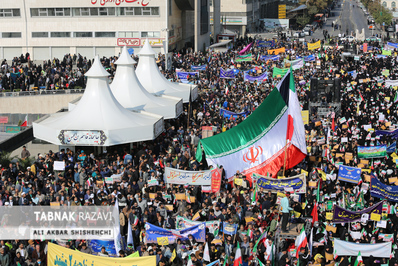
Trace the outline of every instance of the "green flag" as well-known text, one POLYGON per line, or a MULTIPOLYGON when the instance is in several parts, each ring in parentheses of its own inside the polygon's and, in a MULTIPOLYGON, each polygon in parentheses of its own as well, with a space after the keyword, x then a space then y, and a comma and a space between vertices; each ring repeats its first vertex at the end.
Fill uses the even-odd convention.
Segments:
POLYGON ((228 256, 227 254, 224 260, 223 266, 227 266, 226 265, 228 259, 228 256))
POLYGON ((281 69, 281 68, 274 67, 273 70, 273 77, 275 77, 279 75, 282 77, 288 72, 289 68, 285 68, 281 69))
POLYGON ((261 266, 265 266, 265 264, 264 264, 257 258, 256 258, 258 262, 258 265, 261 266))
POLYGON ((125 257, 128 258, 140 257, 139 252, 140 251, 136 251, 136 252, 131 254, 128 256, 125 257))
POLYGON ((268 226, 266 230, 265 230, 257 241, 254 247, 253 248, 253 253, 256 253, 257 251, 258 244, 259 244, 262 239, 264 239, 270 226, 268 226))
POLYGON ((363 263, 363 259, 362 258, 361 253, 359 250, 358 255, 354 264, 354 266, 358 266, 363 263))
POLYGON ((251 204, 251 205, 255 205, 256 204, 257 196, 257 182, 255 182, 255 187, 253 193, 251 204))

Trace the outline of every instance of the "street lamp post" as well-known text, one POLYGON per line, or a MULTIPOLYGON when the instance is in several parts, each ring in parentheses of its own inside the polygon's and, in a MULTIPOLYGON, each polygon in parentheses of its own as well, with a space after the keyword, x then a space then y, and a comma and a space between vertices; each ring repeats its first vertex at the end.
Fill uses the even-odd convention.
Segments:
POLYGON ((168 71, 169 70, 168 63, 168 54, 169 50, 168 46, 169 44, 169 13, 169 0, 166 0, 166 6, 165 10, 166 16, 165 15, 166 21, 166 28, 162 29, 162 31, 165 31, 165 40, 164 44, 165 62, 165 67, 168 71))

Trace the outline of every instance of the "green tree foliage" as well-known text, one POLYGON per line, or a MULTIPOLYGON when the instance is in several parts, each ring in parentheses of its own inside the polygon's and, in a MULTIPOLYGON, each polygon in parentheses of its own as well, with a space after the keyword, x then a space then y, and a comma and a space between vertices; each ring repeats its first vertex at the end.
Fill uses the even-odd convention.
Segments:
POLYGON ((385 25, 390 25, 392 21, 393 15, 392 17, 392 12, 386 8, 384 7, 380 7, 378 11, 376 11, 373 13, 372 14, 374 18, 376 23, 379 24, 383 24, 384 21, 385 25))
POLYGON ((8 167, 9 163, 11 163, 15 158, 16 160, 16 156, 11 156, 11 153, 3 151, 1 151, 0 154, 0 164, 5 167, 8 167))
POLYGON ((300 3, 303 4, 307 5, 309 15, 314 15, 320 12, 326 8, 328 3, 328 1, 324 0, 301 0, 300 3))
POLYGON ((302 26, 304 26, 310 22, 310 17, 306 15, 305 15, 298 17, 296 21, 297 23, 298 24, 302 26))

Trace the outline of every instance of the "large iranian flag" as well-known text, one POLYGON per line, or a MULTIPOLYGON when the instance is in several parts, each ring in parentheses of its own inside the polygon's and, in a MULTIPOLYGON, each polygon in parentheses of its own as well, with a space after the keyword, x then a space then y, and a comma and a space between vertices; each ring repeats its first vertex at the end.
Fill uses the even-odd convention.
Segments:
POLYGON ((208 165, 219 166, 223 166, 226 172, 227 178, 231 177, 238 171, 239 171, 250 177, 253 172, 262 175, 269 173, 276 177, 277 172, 283 167, 286 153, 286 169, 292 168, 305 158, 306 154, 306 147, 304 126, 301 115, 301 110, 295 89, 293 76, 290 69, 278 85, 255 111, 246 119, 237 126, 223 133, 201 140, 197 152, 196 157, 198 161, 202 161, 202 148, 205 154, 208 165))

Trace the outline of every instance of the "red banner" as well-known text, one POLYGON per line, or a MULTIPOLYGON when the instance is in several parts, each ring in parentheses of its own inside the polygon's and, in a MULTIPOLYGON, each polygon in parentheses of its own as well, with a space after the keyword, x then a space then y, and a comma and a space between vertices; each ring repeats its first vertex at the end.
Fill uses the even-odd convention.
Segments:
POLYGON ((212 176, 211 187, 212 193, 214 193, 219 192, 221 185, 221 176, 222 170, 218 168, 217 168, 213 170, 212 171, 212 176))

